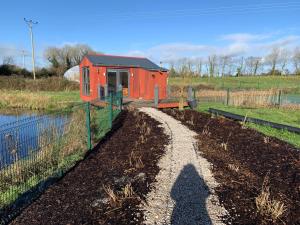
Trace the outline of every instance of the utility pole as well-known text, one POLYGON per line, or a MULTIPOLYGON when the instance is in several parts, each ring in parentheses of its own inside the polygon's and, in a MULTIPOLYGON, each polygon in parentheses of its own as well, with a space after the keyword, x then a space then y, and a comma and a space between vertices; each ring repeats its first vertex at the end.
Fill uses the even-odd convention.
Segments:
POLYGON ((34 80, 36 79, 35 70, 35 58, 34 45, 33 34, 32 29, 33 25, 39 24, 37 23, 39 22, 34 22, 34 21, 30 19, 31 20, 27 20, 25 17, 24 19, 25 23, 28 25, 30 32, 31 43, 32 51, 32 67, 34 80))

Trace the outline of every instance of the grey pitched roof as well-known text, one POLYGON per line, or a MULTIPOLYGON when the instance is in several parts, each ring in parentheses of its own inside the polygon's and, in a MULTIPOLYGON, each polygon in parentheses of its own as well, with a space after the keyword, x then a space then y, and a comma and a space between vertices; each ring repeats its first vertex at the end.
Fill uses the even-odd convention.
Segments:
POLYGON ((167 69, 160 67, 148 59, 146 58, 129 57, 121 56, 101 55, 87 55, 88 60, 94 65, 103 66, 120 66, 135 67, 144 68, 148 70, 158 70, 167 71, 167 69))

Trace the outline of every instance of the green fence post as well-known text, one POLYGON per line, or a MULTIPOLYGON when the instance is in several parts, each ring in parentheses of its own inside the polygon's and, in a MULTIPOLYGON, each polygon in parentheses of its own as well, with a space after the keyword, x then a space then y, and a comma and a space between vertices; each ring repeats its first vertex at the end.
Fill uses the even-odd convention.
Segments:
POLYGON ((91 150, 92 146, 91 139, 91 134, 90 119, 90 102, 87 102, 86 105, 86 120, 87 136, 87 146, 88 150, 91 150))
POLYGON ((124 109, 123 108, 123 92, 121 89, 120 93, 119 98, 120 96, 120 110, 124 109))
POLYGON ((227 107, 229 104, 230 92, 229 87, 227 90, 226 103, 227 107))
POLYGON ((108 118, 109 116, 108 120, 109 118, 109 127, 112 128, 113 113, 113 97, 111 92, 109 95, 109 113, 108 118))

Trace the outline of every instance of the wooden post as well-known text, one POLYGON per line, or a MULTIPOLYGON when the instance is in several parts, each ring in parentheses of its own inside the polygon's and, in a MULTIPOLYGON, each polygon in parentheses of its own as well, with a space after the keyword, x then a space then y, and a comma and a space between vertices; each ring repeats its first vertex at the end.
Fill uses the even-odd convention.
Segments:
POLYGON ((154 91, 154 103, 155 107, 158 107, 159 97, 159 87, 156 85, 155 84, 154 91))
POLYGON ((282 92, 283 91, 279 90, 278 97, 278 104, 279 108, 281 104, 281 98, 282 92))
POLYGON ((105 97, 108 97, 108 85, 106 84, 105 83, 104 88, 105 97))
POLYGON ((188 88, 188 101, 192 101, 193 99, 193 89, 190 85, 188 88))
POLYGON ((227 90, 226 103, 227 107, 229 105, 230 91, 229 87, 227 90))

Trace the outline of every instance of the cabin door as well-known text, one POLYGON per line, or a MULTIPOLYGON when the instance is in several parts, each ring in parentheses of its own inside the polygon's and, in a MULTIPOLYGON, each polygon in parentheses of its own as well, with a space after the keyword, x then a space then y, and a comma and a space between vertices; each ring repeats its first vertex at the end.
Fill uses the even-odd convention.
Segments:
POLYGON ((129 91, 130 85, 130 81, 129 70, 117 69, 115 70, 108 70, 107 73, 107 78, 108 92, 111 93, 116 93, 119 89, 120 85, 122 85, 122 88, 123 96, 127 97, 128 95, 129 97, 130 89, 129 91))

